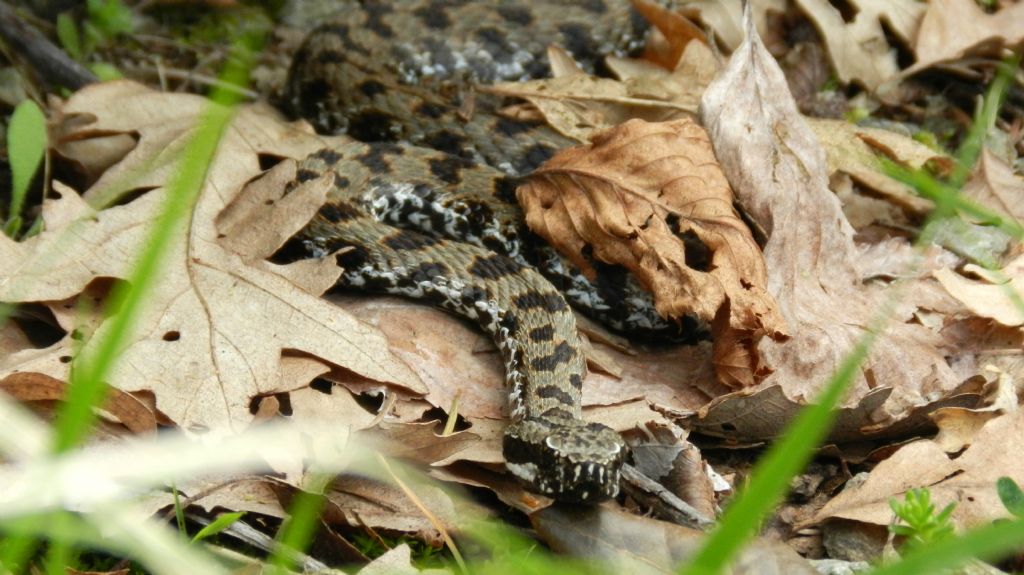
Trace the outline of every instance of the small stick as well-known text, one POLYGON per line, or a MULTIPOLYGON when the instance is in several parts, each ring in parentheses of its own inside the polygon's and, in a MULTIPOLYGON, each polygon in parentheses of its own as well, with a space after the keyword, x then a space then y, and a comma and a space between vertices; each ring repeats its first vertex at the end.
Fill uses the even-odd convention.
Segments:
POLYGON ((74 90, 98 81, 97 77, 85 67, 71 59, 65 52, 51 42, 45 36, 22 20, 6 2, 0 2, 0 37, 4 44, 4 48, 11 60, 15 60, 14 56, 25 64, 43 84, 49 87, 63 87, 74 90))

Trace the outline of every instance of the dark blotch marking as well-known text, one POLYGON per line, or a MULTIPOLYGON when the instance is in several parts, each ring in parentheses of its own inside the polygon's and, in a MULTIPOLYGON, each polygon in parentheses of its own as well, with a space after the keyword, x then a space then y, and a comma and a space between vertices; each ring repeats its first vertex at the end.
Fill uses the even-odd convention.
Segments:
MULTIPOLYGON (((332 240, 324 247, 329 251, 334 251, 343 247, 351 246, 351 249, 337 255, 336 260, 339 266, 348 271, 353 271, 363 266, 370 258, 369 252, 363 247, 356 245, 352 245, 340 240, 332 240)), ((343 274, 342 279, 346 276, 343 274)))
POLYGON ((536 358, 531 361, 531 367, 538 371, 552 371, 560 365, 569 361, 575 356, 576 352, 567 342, 563 341, 556 346, 554 351, 550 355, 536 358))
POLYGON ((527 149, 518 168, 521 173, 525 173, 531 171, 539 166, 552 157, 557 150, 551 146, 541 143, 537 143, 527 149))
POLYGON ((334 175, 334 184, 335 188, 340 189, 344 189, 348 187, 351 182, 347 177, 343 176, 336 172, 334 175))
POLYGON ((549 418, 574 419, 573 415, 568 411, 564 409, 560 408, 551 408, 547 410, 540 414, 540 417, 549 418))
POLYGON ((358 86, 359 90, 366 96, 371 98, 386 91, 386 87, 381 83, 375 80, 366 80, 358 86))
POLYGON ((445 264, 434 262, 426 262, 410 270, 409 278, 414 282, 418 283, 432 280, 437 277, 447 276, 451 273, 449 268, 445 264))
POLYGON ((507 176, 498 178, 493 181, 493 193, 494 197, 508 204, 517 204, 516 189, 521 181, 517 178, 507 176))
POLYGON ((329 148, 323 148, 312 154, 312 157, 332 166, 336 164, 341 160, 342 156, 340 153, 333 149, 329 148))
POLYGON ((442 181, 449 184, 458 184, 462 181, 461 172, 462 169, 472 167, 473 163, 465 159, 454 156, 448 156, 440 158, 431 158, 428 163, 430 167, 431 173, 442 181))
POLYGON ((424 138, 424 144, 434 149, 458 156, 465 156, 467 152, 466 149, 466 139, 463 135, 447 130, 442 130, 430 134, 424 138))
POLYGON ((534 342, 538 342, 551 341, 554 336, 554 327, 550 325, 532 329, 529 333, 530 340, 534 342))
POLYGON ((607 11, 607 7, 604 0, 584 0, 581 4, 583 8, 591 12, 599 14, 603 13, 607 11))
POLYGON ((384 245, 395 250, 416 250, 435 245, 439 243, 439 240, 430 236, 412 231, 406 230, 396 230, 394 233, 386 237, 381 240, 384 245))
POLYGON ((564 45, 572 54, 582 58, 591 57, 598 53, 598 46, 591 34, 590 28, 585 24, 574 22, 559 24, 558 29, 562 36, 564 45))
POLYGON ((428 27, 437 30, 441 30, 447 28, 451 25, 451 21, 447 13, 443 4, 435 2, 427 6, 418 9, 413 13, 428 27))
POLYGON ((320 207, 317 214, 330 222, 336 223, 352 219, 362 215, 361 211, 349 204, 341 202, 335 203, 327 203, 320 207))
POLYGON ((500 6, 497 10, 500 16, 508 22, 520 25, 527 25, 531 24, 533 20, 533 16, 529 8, 522 6, 500 6))
POLYGON ((354 138, 366 142, 394 141, 400 137, 401 122, 390 114, 377 110, 367 109, 354 114, 349 117, 347 133, 354 138))
POLYGON ((554 385, 547 385, 538 388, 536 393, 538 397, 549 399, 554 399, 565 405, 573 405, 574 401, 573 397, 565 391, 554 385))
POLYGON ((495 123, 494 128, 497 132, 510 137, 513 137, 531 130, 536 125, 525 122, 519 121, 504 117, 499 117, 495 123))
POLYGON ((505 34, 503 31, 493 27, 485 27, 475 30, 475 36, 483 43, 483 47, 496 61, 503 62, 509 60, 513 55, 514 51, 505 34))
POLYGON ((414 111, 417 114, 425 116, 434 119, 441 118, 445 111, 444 107, 433 103, 424 101, 417 106, 414 111))
MULTIPOLYGON (((319 31, 333 36, 339 40, 346 50, 357 52, 361 54, 368 54, 367 50, 362 46, 354 42, 351 37, 351 31, 348 25, 343 23, 329 23, 320 27, 319 31)), ((323 50, 318 55, 318 61, 323 62, 338 62, 346 59, 343 53, 331 50, 323 50)), ((296 59, 297 62, 303 61, 296 59)))
POLYGON ((569 378, 570 385, 578 390, 582 390, 583 384, 583 377, 579 374, 572 374, 569 378))
POLYGON ((394 31, 383 19, 384 16, 392 12, 391 0, 372 0, 364 4, 363 8, 367 15, 365 26, 372 31, 383 38, 392 38, 394 35, 394 31))
POLYGON ((386 143, 377 143, 370 146, 366 152, 355 159, 375 173, 385 173, 389 171, 390 167, 387 161, 388 155, 401 155, 405 152, 402 147, 396 144, 386 143))
POLYGON ((489 295, 486 290, 483 289, 476 286, 468 286, 463 289, 461 296, 462 303, 466 307, 472 307, 476 301, 480 301, 489 299, 489 295))
POLYGON ((317 178, 322 174, 314 170, 303 168, 301 168, 297 171, 296 180, 303 183, 317 178))
POLYGON ((517 262, 507 257, 496 254, 485 256, 477 256, 474 260, 473 264, 469 267, 469 272, 475 276, 483 279, 494 280, 510 275, 518 273, 523 269, 523 266, 517 262))
POLYGON ((500 326, 506 329, 509 334, 515 334, 519 328, 519 321, 518 316, 514 313, 508 310, 501 319, 500 326))
POLYGON ((524 294, 517 296, 513 299, 513 303, 518 307, 524 309, 541 308, 548 312, 552 313, 569 309, 563 298, 557 293, 540 293, 535 291, 531 291, 524 294))

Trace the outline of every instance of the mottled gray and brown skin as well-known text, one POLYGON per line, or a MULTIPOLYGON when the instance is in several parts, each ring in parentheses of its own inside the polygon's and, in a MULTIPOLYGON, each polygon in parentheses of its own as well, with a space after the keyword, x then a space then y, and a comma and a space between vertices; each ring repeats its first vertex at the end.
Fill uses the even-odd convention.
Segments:
POLYGON ((530 235, 514 200, 515 175, 526 173, 570 142, 545 126, 519 124, 493 114, 501 102, 472 90, 472 83, 517 79, 546 74, 545 47, 553 42, 568 47, 588 66, 600 55, 634 46, 644 30, 625 0, 600 0, 552 2, 411 0, 396 2, 363 2, 313 32, 295 57, 289 80, 289 99, 294 110, 328 132, 345 131, 359 139, 397 143, 352 144, 314 154, 301 163, 298 182, 330 174, 336 184, 329 201, 300 235, 308 253, 322 257, 342 247, 354 248, 338 257, 345 269, 340 285, 420 298, 477 321, 503 352, 509 389, 511 422, 503 438, 508 470, 536 491, 567 501, 596 501, 615 495, 626 446, 617 432, 581 418, 581 388, 586 369, 574 319, 565 298, 623 330, 657 333, 679 330, 658 317, 648 296, 620 270, 608 269, 596 286, 530 235), (538 270, 558 284, 558 290, 538 270))

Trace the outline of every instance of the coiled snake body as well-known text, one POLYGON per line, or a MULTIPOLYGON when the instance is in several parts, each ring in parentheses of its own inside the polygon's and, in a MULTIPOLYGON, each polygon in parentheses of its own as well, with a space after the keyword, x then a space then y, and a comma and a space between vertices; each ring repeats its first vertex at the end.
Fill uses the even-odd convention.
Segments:
POLYGON ((471 82, 487 82, 545 74, 544 48, 551 43, 566 45, 585 62, 637 43, 644 30, 624 0, 598 0, 537 3, 510 1, 409 0, 401 2, 362 2, 312 32, 296 56, 289 77, 289 100, 293 109, 327 131, 346 130, 356 138, 386 142, 353 144, 318 151, 300 164, 298 182, 330 174, 335 184, 329 200, 299 235, 308 253, 319 257, 349 246, 338 259, 344 270, 340 285, 422 299, 476 321, 492 336, 503 355, 509 392, 510 418, 503 445, 508 470, 535 491, 568 501, 593 501, 615 496, 627 448, 621 437, 610 428, 581 419, 581 393, 586 367, 574 318, 565 298, 618 329, 656 335, 680 330, 657 316, 649 297, 624 271, 605 265, 597 282, 590 282, 527 230, 514 198, 515 178, 571 142, 544 126, 516 124, 493 113, 499 103, 470 91, 471 82))

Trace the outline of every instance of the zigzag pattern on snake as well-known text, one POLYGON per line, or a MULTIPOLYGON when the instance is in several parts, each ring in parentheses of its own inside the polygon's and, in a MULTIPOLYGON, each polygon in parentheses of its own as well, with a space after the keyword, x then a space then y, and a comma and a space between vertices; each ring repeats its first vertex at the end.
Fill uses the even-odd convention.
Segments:
POLYGON ((471 96, 470 81, 485 82, 543 74, 543 48, 555 41, 576 49, 585 62, 611 51, 632 46, 643 34, 626 1, 566 2, 559 6, 510 1, 465 3, 451 0, 365 2, 312 32, 296 56, 289 76, 289 96, 293 109, 327 131, 345 130, 362 139, 402 143, 356 143, 315 153, 301 163, 296 184, 328 174, 335 182, 328 202, 300 234, 307 254, 319 257, 349 247, 338 259, 344 270, 339 285, 418 298, 476 321, 493 337, 504 357, 511 422, 505 433, 504 450, 508 470, 534 490, 566 501, 592 501, 614 496, 627 447, 612 429, 582 420, 580 402, 586 366, 568 301, 618 329, 654 336, 682 332, 656 315, 649 296, 623 270, 604 265, 598 282, 591 282, 527 230, 514 199, 515 175, 527 172, 570 141, 544 126, 517 124, 494 114, 499 103, 480 95, 471 96), (467 99, 473 99, 473 115, 464 118, 467 99))

